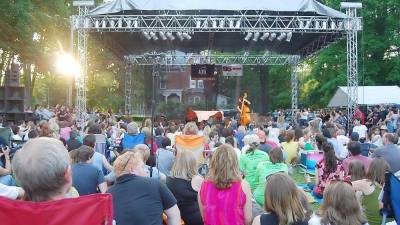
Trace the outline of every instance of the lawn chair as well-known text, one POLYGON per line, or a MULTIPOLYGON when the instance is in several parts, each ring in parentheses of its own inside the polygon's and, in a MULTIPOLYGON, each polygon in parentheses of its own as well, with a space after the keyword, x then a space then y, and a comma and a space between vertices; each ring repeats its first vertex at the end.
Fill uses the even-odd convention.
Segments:
POLYGON ((383 217, 382 222, 383 225, 387 223, 386 222, 387 218, 394 218, 397 224, 400 224, 400 180, 394 174, 390 173, 386 173, 385 178, 384 192, 382 201, 383 203, 383 207, 381 211, 383 217))
POLYGON ((40 202, 18 201, 0 197, 0 212, 1 224, 14 225, 24 225, 28 224, 33 225, 80 225, 84 224, 91 225, 113 225, 113 215, 112 196, 109 194, 95 194, 76 198, 57 200, 58 201, 40 202))

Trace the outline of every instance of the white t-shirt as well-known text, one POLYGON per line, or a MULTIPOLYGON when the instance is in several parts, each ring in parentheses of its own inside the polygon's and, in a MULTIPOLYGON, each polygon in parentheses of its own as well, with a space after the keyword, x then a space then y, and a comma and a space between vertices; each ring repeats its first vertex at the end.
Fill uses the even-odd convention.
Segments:
POLYGON ((359 138, 366 138, 367 133, 368 129, 365 125, 360 125, 358 126, 354 126, 353 131, 353 132, 357 132, 359 134, 359 138))
POLYGON ((18 196, 21 190, 21 188, 20 187, 10 186, 5 185, 0 183, 0 196, 12 199, 17 199, 18 196))

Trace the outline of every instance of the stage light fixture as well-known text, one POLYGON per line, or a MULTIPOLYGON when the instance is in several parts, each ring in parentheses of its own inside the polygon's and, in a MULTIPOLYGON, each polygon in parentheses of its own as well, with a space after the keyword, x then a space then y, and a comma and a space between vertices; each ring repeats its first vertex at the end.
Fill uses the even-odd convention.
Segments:
POLYGON ((202 21, 198 20, 196 22, 196 28, 201 28, 201 22, 202 21))
POLYGON ((322 24, 322 29, 327 29, 327 21, 323 21, 322 24))
POLYGON ((343 29, 343 22, 341 20, 338 24, 338 28, 341 29, 343 29))
POLYGON ((156 41, 158 40, 158 38, 156 34, 152 31, 149 33, 152 39, 156 41))
POLYGON ((241 20, 240 19, 236 21, 236 26, 234 27, 239 28, 240 28, 241 24, 241 20))
POLYGON ((234 28, 234 20, 229 20, 229 28, 234 28))
POLYGON ((320 21, 315 21, 315 29, 320 29, 320 21))
POLYGON ((277 38, 278 41, 282 41, 286 36, 286 35, 287 34, 282 32, 277 38))
POLYGON ((264 32, 264 34, 259 38, 263 41, 267 40, 265 39, 269 37, 269 33, 268 32, 264 32))
POLYGON ((96 20, 95 23, 95 28, 99 28, 100 23, 99 20, 96 20))
POLYGON ((208 21, 206 19, 203 23, 203 27, 206 28, 208 28, 208 21))
POLYGON ((306 23, 305 28, 308 29, 310 27, 311 23, 311 21, 309 19, 306 23))
POLYGON ((118 21, 117 25, 118 23, 118 28, 122 28, 123 22, 121 17, 120 19, 119 17, 118 21))
POLYGON ((133 26, 134 28, 138 28, 138 20, 134 20, 133 22, 133 26))
POLYGON ((300 20, 302 21, 299 21, 299 28, 302 29, 304 28, 304 21, 300 20))
POLYGON ((254 34, 253 41, 256 42, 257 42, 260 35, 260 33, 259 32, 255 32, 254 34))
POLYGON ((175 38, 171 32, 167 32, 166 35, 170 41, 176 40, 175 39, 175 38))
POLYGON ((216 20, 212 20, 212 26, 213 28, 217 28, 217 21, 216 20))
POLYGON ((167 40, 167 38, 164 32, 160 31, 159 34, 160 38, 163 40, 167 40))
POLYGON ((182 36, 188 40, 191 40, 192 37, 186 32, 184 32, 183 31, 182 36))
POLYGON ((131 28, 132 26, 132 20, 126 20, 126 26, 127 28, 131 28))
POLYGON ((177 35, 178 39, 181 41, 185 40, 184 39, 183 35, 182 37, 182 32, 179 32, 178 30, 177 35))
POLYGON ((331 21, 331 28, 332 30, 336 29, 336 25, 335 21, 331 21))
POLYGON ((106 28, 107 24, 107 21, 106 20, 102 20, 102 28, 106 28))
POLYGON ((252 32, 248 32, 244 39, 245 41, 249 41, 253 34, 252 32))
POLYGON ((110 20, 110 26, 111 28, 115 28, 115 20, 110 20))
POLYGON ((272 41, 276 38, 277 34, 275 33, 271 33, 269 39, 271 41, 272 41))
POLYGON ((286 41, 289 42, 290 42, 293 34, 292 32, 288 32, 286 36, 286 41))
POLYGON ((224 28, 225 26, 225 20, 223 19, 219 21, 219 28, 224 28))
POLYGON ((148 40, 152 39, 151 38, 151 37, 148 32, 144 31, 142 33, 144 37, 148 40))

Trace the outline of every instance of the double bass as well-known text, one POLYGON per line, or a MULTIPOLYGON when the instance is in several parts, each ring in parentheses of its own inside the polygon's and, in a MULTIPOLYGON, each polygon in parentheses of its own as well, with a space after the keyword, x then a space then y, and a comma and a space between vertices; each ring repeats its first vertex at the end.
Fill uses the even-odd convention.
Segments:
POLYGON ((237 108, 240 113, 240 124, 244 126, 248 126, 249 125, 251 121, 250 114, 250 106, 251 102, 246 99, 247 97, 247 93, 244 93, 243 97, 241 98, 239 98, 239 103, 237 107, 237 108))

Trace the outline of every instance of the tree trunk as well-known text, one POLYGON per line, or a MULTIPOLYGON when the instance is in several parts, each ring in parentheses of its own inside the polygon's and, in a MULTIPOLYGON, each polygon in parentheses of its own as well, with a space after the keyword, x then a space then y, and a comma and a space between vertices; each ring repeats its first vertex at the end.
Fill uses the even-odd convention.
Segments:
POLYGON ((258 66, 259 75, 260 87, 260 107, 259 105, 260 110, 259 111, 261 115, 265 115, 270 111, 269 86, 270 81, 269 80, 269 69, 268 67, 264 65, 259 65, 261 66, 258 66))

